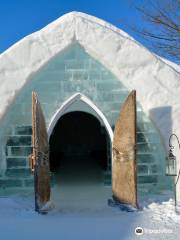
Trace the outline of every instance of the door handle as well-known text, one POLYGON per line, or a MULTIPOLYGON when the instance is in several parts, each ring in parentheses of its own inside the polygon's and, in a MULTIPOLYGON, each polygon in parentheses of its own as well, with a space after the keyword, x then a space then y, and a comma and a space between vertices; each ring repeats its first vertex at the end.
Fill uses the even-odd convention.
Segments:
POLYGON ((30 154, 28 157, 29 161, 29 165, 33 174, 34 171, 35 159, 33 154, 30 154))

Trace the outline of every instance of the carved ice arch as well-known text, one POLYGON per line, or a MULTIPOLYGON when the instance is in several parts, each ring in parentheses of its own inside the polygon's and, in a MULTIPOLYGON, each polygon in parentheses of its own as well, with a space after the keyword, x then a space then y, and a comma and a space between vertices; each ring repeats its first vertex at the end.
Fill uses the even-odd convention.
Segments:
MULTIPOLYGON (((55 113, 52 117, 49 124, 48 129, 48 137, 50 138, 51 135, 54 128, 56 124, 60 118, 62 116, 66 113, 67 113, 68 108, 70 108, 75 102, 80 101, 81 101, 89 106, 94 112, 98 117, 98 119, 102 122, 106 129, 108 134, 111 141, 112 143, 113 139, 113 132, 111 127, 107 119, 98 107, 88 98, 84 95, 80 93, 76 93, 73 95, 65 101, 64 101, 60 107, 55 113)), ((88 111, 87 112, 88 114, 88 111)))

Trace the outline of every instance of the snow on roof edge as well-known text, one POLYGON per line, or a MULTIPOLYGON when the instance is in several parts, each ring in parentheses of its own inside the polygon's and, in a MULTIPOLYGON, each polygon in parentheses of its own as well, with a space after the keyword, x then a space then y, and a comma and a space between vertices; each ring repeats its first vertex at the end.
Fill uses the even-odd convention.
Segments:
POLYGON ((81 12, 76 11, 72 11, 63 15, 57 19, 52 22, 51 22, 44 27, 40 29, 37 31, 31 33, 21 39, 15 43, 7 49, 4 52, 0 53, 0 58, 4 55, 8 53, 18 45, 26 39, 30 38, 36 34, 40 33, 42 30, 42 32, 47 29, 53 26, 56 26, 71 18, 75 18, 79 17, 83 18, 107 28, 112 31, 113 31, 121 36, 121 37, 126 38, 127 38, 145 49, 155 57, 170 67, 177 72, 180 73, 180 66, 177 64, 154 53, 147 48, 127 33, 122 30, 114 25, 106 21, 94 16, 81 12))

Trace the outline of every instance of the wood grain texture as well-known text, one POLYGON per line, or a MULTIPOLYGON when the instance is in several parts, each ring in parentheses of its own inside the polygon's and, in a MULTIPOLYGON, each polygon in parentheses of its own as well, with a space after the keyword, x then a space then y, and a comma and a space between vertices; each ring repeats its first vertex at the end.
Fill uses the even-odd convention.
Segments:
POLYGON ((35 200, 35 210, 39 212, 41 212, 42 207, 50 200, 50 179, 49 158, 49 147, 47 131, 44 116, 36 93, 34 91, 32 94, 32 135, 33 153, 32 160, 33 158, 32 167, 34 170, 34 178, 35 200))
POLYGON ((137 207, 137 183, 136 158, 136 91, 132 91, 127 98, 122 108, 115 126, 113 142, 113 149, 112 172, 112 190, 114 199, 122 203, 130 204, 135 207, 137 207))

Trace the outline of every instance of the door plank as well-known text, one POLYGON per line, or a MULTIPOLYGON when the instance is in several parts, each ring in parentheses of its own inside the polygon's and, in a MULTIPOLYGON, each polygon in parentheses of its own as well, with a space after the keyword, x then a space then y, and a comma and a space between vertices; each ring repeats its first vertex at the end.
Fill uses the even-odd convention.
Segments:
POLYGON ((137 176, 136 163, 136 92, 134 89, 129 95, 123 105, 115 126, 113 142, 113 148, 112 171, 112 188, 113 198, 117 201, 121 203, 129 204, 137 208, 137 179, 136 174, 137 176))
POLYGON ((49 149, 48 136, 46 128, 45 119, 36 93, 32 91, 32 143, 33 147, 32 160, 31 166, 32 164, 32 169, 34 172, 34 180, 35 202, 35 211, 39 212, 43 212, 42 210, 47 203, 50 199, 50 179, 49 158, 49 149))

